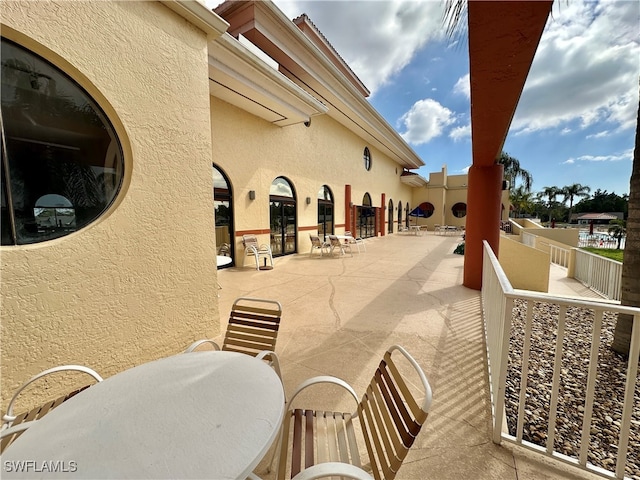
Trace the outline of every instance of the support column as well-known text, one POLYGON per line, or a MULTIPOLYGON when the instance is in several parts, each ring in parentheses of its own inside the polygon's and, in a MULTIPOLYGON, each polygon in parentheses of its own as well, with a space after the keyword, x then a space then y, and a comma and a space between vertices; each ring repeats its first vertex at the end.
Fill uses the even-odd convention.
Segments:
POLYGON ((380 232, 381 236, 385 236, 386 234, 387 228, 385 224, 385 221, 387 208, 385 204, 386 202, 386 194, 382 192, 381 196, 380 219, 380 232))
POLYGON ((466 287, 478 290, 482 288, 483 240, 487 240, 496 255, 498 255, 500 232, 501 198, 503 175, 503 165, 493 165, 485 167, 479 167, 474 165, 469 168, 468 179, 467 212, 465 238, 464 276, 463 283, 466 287))

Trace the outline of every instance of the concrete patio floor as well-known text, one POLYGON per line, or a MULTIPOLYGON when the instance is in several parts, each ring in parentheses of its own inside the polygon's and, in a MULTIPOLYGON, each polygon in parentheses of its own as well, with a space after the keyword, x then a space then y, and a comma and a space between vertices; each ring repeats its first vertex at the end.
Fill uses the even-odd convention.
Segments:
MULTIPOLYGON (((274 270, 257 271, 249 265, 219 270, 218 275, 222 334, 226 325, 226 315, 236 297, 247 296, 278 300, 284 308, 276 351, 279 355, 287 398, 301 381, 315 375, 335 375, 349 382, 361 396, 386 348, 394 343, 404 346, 423 368, 433 389, 433 402, 429 417, 396 479, 507 479, 520 480, 600 478, 533 455, 520 447, 494 445, 490 438, 490 406, 479 292, 463 287, 463 256, 451 253, 462 238, 441 236, 428 232, 421 236, 398 234, 366 240, 366 252, 334 258, 306 253, 276 258, 274 270)), ((325 410, 336 407, 345 400, 331 391, 324 396, 325 410)), ((266 471, 265 461, 255 472, 264 478, 274 478, 266 471)))

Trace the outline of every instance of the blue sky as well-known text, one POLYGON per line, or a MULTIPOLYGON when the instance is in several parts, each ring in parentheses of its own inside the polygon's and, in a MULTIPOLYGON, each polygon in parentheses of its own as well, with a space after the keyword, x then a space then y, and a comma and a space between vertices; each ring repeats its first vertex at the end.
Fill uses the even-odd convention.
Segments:
MULTIPOLYGON (((534 177, 533 192, 548 186, 563 186, 577 183, 619 194, 628 193, 632 162, 638 102, 640 67, 640 2, 633 0, 600 1, 556 0, 544 32, 503 149, 518 160, 534 177)), ((418 153, 426 165, 417 171, 424 177, 446 164, 449 174, 465 173, 471 162, 468 47, 464 30, 453 40, 446 38, 442 22, 444 1, 345 0, 311 1, 275 0, 276 4, 290 19, 305 12, 371 92, 369 101, 418 153)))

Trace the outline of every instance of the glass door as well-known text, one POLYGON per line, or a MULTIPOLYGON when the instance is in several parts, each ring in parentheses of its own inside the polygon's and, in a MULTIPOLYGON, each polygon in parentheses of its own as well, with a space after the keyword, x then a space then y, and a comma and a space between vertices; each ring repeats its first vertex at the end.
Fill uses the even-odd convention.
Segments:
POLYGON ((296 227, 295 214, 296 212, 295 203, 290 200, 278 200, 272 199, 270 203, 270 220, 271 246, 273 255, 277 256, 296 253, 296 227))

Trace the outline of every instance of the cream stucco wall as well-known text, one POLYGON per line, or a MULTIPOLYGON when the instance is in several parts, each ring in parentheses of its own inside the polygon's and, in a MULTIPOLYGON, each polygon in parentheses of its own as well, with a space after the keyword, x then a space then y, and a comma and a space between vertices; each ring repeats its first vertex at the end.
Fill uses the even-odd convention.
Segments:
POLYGON ((548 292, 550 260, 548 252, 544 252, 528 246, 502 235, 500 238, 499 255, 499 261, 513 288, 543 292, 548 292))
POLYGON ((391 198, 396 208, 400 200, 404 205, 411 200, 411 188, 400 182, 401 167, 327 115, 313 117, 310 128, 300 124, 284 127, 275 126, 215 97, 211 97, 211 113, 213 148, 212 161, 227 175, 233 191, 236 263, 239 267, 243 263, 242 232, 257 232, 260 243, 269 243, 270 214, 269 207, 270 186, 275 178, 282 176, 289 180, 295 191, 297 202, 297 252, 306 253, 310 248, 309 233, 317 233, 317 195, 323 185, 327 185, 333 193, 334 201, 336 233, 342 233, 345 229, 345 185, 351 185, 351 197, 354 205, 361 205, 364 194, 369 193, 374 207, 382 207, 381 196, 385 192, 385 216, 388 202, 391 198), (369 171, 364 169, 363 152, 366 145, 370 148, 373 168, 369 171), (256 191, 255 201, 248 198, 250 190, 256 191), (312 200, 308 206, 305 201, 308 196, 312 200))
MULTIPOLYGON (((537 228, 526 228, 522 231, 550 240, 559 244, 565 248, 568 246, 577 247, 579 243, 579 229, 559 229, 537 228)), ((537 244, 535 248, 540 248, 537 244)))
MULTIPOLYGON (((108 213, 89 226, 69 236, 36 245, 1 248, 2 340, 2 409, 14 389, 36 372, 54 365, 76 363, 92 367, 105 377, 142 362, 180 352, 194 339, 215 336, 219 331, 219 315, 217 302, 211 166, 211 148, 206 35, 159 2, 18 2, 2 1, 2 35, 26 47, 60 67, 92 94, 112 121, 123 144, 127 178, 120 195, 108 213)), ((58 393, 53 388, 45 393, 47 399, 58 393)))

